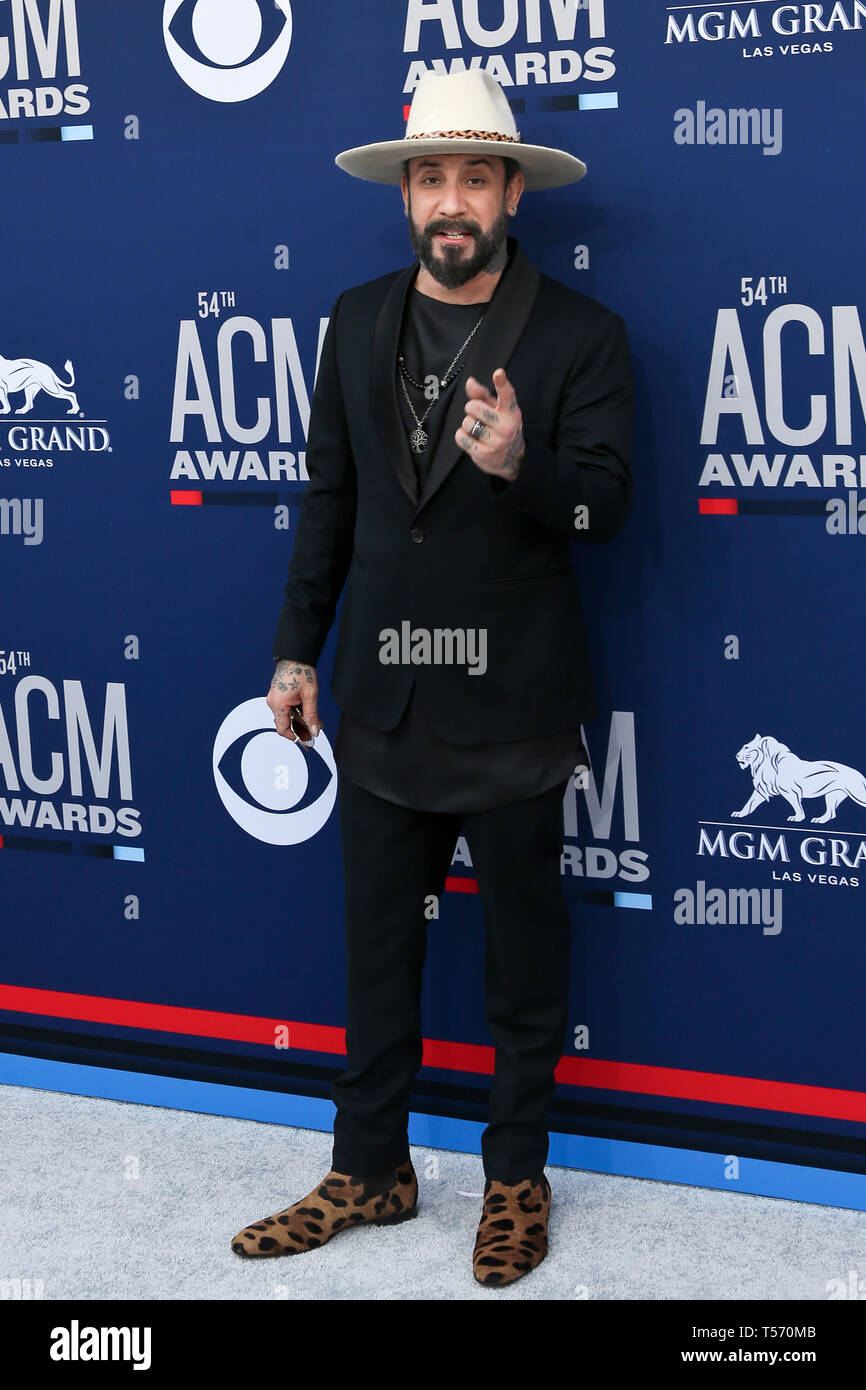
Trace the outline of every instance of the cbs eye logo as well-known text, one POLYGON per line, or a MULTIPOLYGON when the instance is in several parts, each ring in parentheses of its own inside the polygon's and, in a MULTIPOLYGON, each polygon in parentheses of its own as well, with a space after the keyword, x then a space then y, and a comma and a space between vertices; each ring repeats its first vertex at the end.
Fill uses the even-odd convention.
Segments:
POLYGON ((219 797, 232 819, 248 834, 270 845, 298 844, 314 836, 326 823, 336 802, 337 772, 331 746, 323 732, 318 733, 313 748, 306 750, 276 733, 272 713, 264 696, 244 701, 227 715, 217 733, 213 748, 213 773, 219 797), (246 797, 234 789, 242 786, 246 797))
POLYGON ((259 94, 274 81, 285 63, 292 40, 292 22, 290 0, 164 0, 163 31, 165 46, 172 65, 183 81, 201 96, 213 101, 236 102, 247 100, 259 94))

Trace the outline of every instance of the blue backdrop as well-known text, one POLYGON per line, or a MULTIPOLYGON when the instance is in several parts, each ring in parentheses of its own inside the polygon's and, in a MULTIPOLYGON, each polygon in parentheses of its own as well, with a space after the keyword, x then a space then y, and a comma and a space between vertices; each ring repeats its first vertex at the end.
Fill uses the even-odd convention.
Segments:
MULTIPOLYGON (((342 1066, 344 1007, 341 863, 328 739, 309 758, 277 739, 265 704, 271 645, 305 479, 306 432, 321 340, 337 294, 412 259, 397 190, 349 178, 333 164, 339 149, 399 135, 420 72, 482 65, 503 82, 524 140, 570 149, 589 165, 580 185, 525 197, 512 230, 540 270, 616 309, 628 325, 637 387, 633 510, 614 542, 574 551, 591 632, 601 714, 584 730, 595 772, 565 798, 563 876, 574 918, 570 1042, 559 1070, 550 1161, 866 1207, 863 980, 866 817, 862 623, 858 598, 866 524, 866 358, 862 321, 861 103, 866 3, 664 5, 636 0, 398 0, 373 8, 266 0, 9 0, 0 13, 0 159, 6 168, 0 327, 0 562, 5 600, 0 637, 0 865, 4 926, 0 983, 0 1080, 330 1128, 329 1081, 342 1066)), ((483 1009, 483 927, 467 847, 459 842, 448 890, 430 927, 424 1002, 425 1061, 413 1098, 412 1142, 477 1151, 493 1057, 483 1009)), ((325 733, 333 739, 339 714, 327 690, 333 637, 321 661, 325 733)))

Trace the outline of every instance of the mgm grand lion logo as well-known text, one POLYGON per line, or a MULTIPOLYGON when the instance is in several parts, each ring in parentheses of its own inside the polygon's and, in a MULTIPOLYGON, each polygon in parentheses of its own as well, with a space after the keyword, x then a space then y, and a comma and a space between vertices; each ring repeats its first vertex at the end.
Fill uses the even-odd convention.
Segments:
POLYGON ((756 734, 753 740, 743 745, 736 755, 739 767, 750 770, 753 783, 753 792, 744 806, 730 814, 737 819, 749 816, 774 796, 782 796, 794 811, 786 820, 799 823, 805 819, 802 801, 816 798, 825 798, 825 812, 811 818, 812 823, 823 823, 834 819, 839 805, 848 797, 861 806, 866 806, 866 777, 855 768, 833 761, 806 761, 793 754, 788 747, 773 737, 756 734))
POLYGON ((37 360, 24 358, 10 359, 0 356, 0 414, 10 413, 9 395, 21 392, 25 393, 25 403, 15 410, 16 414, 28 413, 32 408, 36 396, 41 390, 57 398, 69 401, 70 407, 67 414, 77 414, 80 409, 77 396, 71 389, 75 381, 74 372, 71 361, 67 358, 64 369, 69 375, 69 380, 64 383, 50 366, 37 360))

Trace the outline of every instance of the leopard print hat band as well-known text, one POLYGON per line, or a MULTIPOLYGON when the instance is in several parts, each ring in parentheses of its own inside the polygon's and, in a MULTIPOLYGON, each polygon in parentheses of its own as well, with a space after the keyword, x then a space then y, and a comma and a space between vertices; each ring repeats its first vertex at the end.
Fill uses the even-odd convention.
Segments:
POLYGON ((496 131, 492 131, 472 129, 462 130, 440 130, 415 132, 406 136, 407 139, 473 139, 515 143, 522 142, 520 134, 511 135, 496 131))

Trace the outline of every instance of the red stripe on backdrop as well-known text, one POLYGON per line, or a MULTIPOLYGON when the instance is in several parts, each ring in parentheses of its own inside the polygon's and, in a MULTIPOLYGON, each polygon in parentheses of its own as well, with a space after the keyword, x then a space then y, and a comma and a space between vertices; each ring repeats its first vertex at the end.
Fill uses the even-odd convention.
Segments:
POLYGON ((738 500, 734 498, 715 499, 711 498, 699 498, 699 514, 719 514, 738 515, 738 500))
MULTIPOLYGON (((866 1123, 866 1093, 753 1078, 586 1058, 562 1057, 556 1069, 556 1080, 565 1084, 623 1092, 647 1094, 866 1123)), ((273 1045, 278 1029, 287 1028, 289 1049, 345 1055, 345 1029, 337 1027, 78 994, 0 984, 0 1010, 110 1024, 116 1026, 249 1042, 265 1046, 273 1045)), ((494 1049, 490 1046, 424 1039, 423 1065, 460 1072, 493 1075, 494 1049)))
POLYGON ((171 490, 171 505, 202 505, 202 494, 201 490, 171 490))
POLYGON ((110 1024, 118 1026, 248 1042, 269 1046, 274 1044, 277 1029, 289 1028, 289 1047, 321 1052, 345 1053, 345 1030, 341 1028, 181 1007, 21 987, 0 985, 0 1009, 110 1024))
POLYGON ((453 876, 447 876, 445 882, 445 890, 452 892, 478 894, 479 889, 477 880, 473 878, 453 876))

